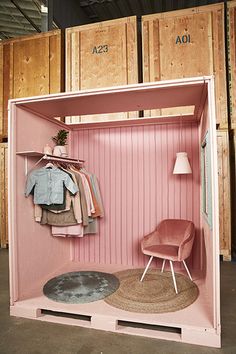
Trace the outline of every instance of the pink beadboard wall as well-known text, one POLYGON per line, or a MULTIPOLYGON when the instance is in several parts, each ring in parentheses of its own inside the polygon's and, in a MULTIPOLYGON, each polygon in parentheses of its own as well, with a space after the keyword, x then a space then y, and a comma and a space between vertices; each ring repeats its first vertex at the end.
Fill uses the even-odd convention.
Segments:
MULTIPOLYGON (((16 152, 33 150, 41 152, 45 144, 51 141, 51 137, 54 136, 60 127, 53 122, 43 120, 43 125, 41 118, 31 113, 20 109, 16 111, 15 124, 15 130, 17 133, 15 139, 15 148, 12 152, 15 162, 15 166, 10 166, 16 171, 12 175, 14 179, 14 190, 12 195, 14 212, 14 226, 15 231, 12 239, 10 239, 10 251, 17 255, 14 262, 16 268, 12 270, 15 281, 18 285, 14 291, 14 300, 26 298, 31 291, 54 270, 60 267, 69 260, 70 254, 70 248, 69 243, 61 239, 54 239, 51 235, 51 230, 47 225, 42 226, 34 221, 34 209, 32 196, 26 198, 24 194, 26 178, 25 173, 25 161, 23 156, 15 155, 16 152)), ((28 163, 29 170, 37 162, 38 158, 29 158, 28 163)), ((38 165, 37 168, 42 166, 38 165)))
MULTIPOLYGON (((213 235, 212 231, 207 222, 204 214, 202 208, 202 187, 201 185, 200 204, 200 210, 201 222, 200 231, 203 245, 202 250, 202 257, 201 255, 203 272, 202 274, 204 281, 203 283, 205 288, 205 291, 208 295, 208 304, 209 310, 210 308, 213 314, 213 292, 214 294, 213 277, 214 272, 213 269, 213 263, 214 254, 215 250, 213 246, 213 238, 216 235, 213 235)), ((209 111, 207 102, 206 102, 204 111, 201 119, 199 128, 200 144, 200 151, 201 149, 201 145, 205 138, 206 134, 209 130, 209 111)))
POLYGON ((181 144, 180 148, 180 133, 178 124, 148 125, 128 127, 120 127, 97 129, 87 129, 73 132, 73 148, 74 155, 86 160, 86 168, 97 175, 99 182, 105 210, 105 217, 100 220, 99 233, 95 235, 88 235, 74 242, 74 259, 79 261, 106 264, 118 264, 126 266, 139 266, 143 267, 147 260, 140 251, 140 242, 144 235, 152 231, 163 218, 185 218, 193 221, 196 227, 196 237, 191 261, 193 268, 199 269, 201 264, 200 214, 199 210, 200 202, 199 134, 197 123, 187 123, 183 124, 181 144), (181 176, 172 174, 175 159, 175 153, 181 150, 187 151, 192 168, 194 174, 181 176))

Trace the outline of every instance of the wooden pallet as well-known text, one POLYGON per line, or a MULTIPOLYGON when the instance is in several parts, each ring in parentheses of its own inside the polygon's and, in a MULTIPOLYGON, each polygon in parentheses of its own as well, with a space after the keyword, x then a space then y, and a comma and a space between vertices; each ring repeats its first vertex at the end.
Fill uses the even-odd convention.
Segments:
MULTIPOLYGON (((42 321, 76 326, 99 330, 108 331, 117 333, 149 337, 150 338, 161 339, 193 344, 204 345, 211 347, 221 347, 220 335, 220 331, 213 328, 206 328, 202 326, 185 325, 173 322, 172 324, 158 320, 158 314, 145 314, 133 313, 119 310, 112 314, 107 313, 106 310, 102 313, 98 311, 88 310, 88 307, 93 308, 95 303, 85 304, 87 311, 82 311, 79 304, 78 309, 66 311, 54 310, 40 307, 34 304, 23 301, 22 304, 19 303, 14 306, 10 306, 10 312, 11 316, 20 317, 42 321)), ((97 309, 104 306, 102 300, 97 303, 97 309)))

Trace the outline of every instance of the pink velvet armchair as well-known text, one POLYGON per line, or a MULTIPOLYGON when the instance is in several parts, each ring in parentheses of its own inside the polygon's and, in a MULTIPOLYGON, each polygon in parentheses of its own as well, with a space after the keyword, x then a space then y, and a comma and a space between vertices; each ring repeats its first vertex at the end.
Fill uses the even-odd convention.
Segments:
POLYGON ((163 262, 161 272, 163 272, 165 265, 165 261, 169 259, 175 290, 177 294, 178 292, 174 271, 173 262, 176 261, 180 262, 182 261, 189 277, 192 282, 192 277, 186 264, 185 260, 190 256, 194 240, 195 230, 193 222, 187 220, 175 219, 167 219, 160 222, 155 231, 145 236, 141 242, 141 246, 142 252, 146 255, 150 256, 149 261, 141 277, 140 281, 142 281, 153 259, 153 257, 157 257, 163 259, 163 262))

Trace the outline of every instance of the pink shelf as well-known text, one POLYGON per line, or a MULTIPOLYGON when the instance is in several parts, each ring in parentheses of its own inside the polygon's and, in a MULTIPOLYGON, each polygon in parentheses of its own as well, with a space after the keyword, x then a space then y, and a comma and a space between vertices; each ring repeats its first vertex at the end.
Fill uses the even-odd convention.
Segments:
POLYGON ((28 157, 37 157, 41 158, 45 156, 45 159, 52 160, 61 161, 61 160, 70 162, 84 162, 84 160, 71 158, 67 157, 60 158, 62 157, 46 154, 40 152, 32 151, 23 151, 21 152, 16 152, 17 155, 20 155, 28 157))

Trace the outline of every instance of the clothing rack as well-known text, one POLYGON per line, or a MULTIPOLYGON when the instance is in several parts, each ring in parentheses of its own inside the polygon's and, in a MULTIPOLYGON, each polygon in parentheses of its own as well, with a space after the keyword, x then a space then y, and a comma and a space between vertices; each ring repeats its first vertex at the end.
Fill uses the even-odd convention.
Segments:
POLYGON ((62 157, 46 154, 40 152, 30 151, 21 151, 23 152, 18 152, 15 154, 19 155, 24 156, 25 160, 25 176, 43 160, 53 161, 57 162, 61 162, 76 165, 84 165, 82 164, 86 161, 81 159, 77 159, 66 157, 62 157), (33 166, 29 171, 28 168, 28 158, 31 157, 40 157, 39 159, 33 166))

